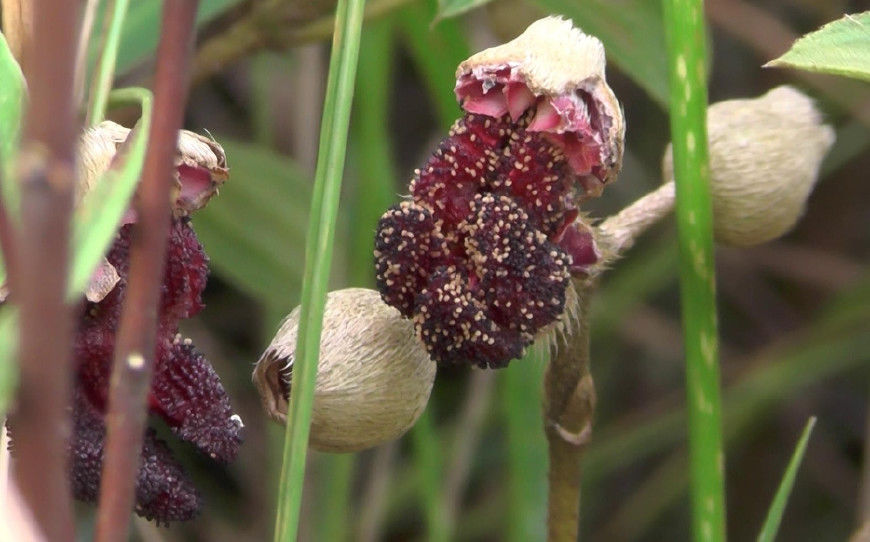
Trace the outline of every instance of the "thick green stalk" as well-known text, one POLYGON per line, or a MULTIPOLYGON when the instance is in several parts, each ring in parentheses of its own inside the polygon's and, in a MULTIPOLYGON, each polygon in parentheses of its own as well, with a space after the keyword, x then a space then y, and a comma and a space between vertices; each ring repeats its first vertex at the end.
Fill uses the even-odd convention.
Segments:
POLYGON ((718 356, 718 350, 709 163, 707 145, 706 118, 707 95, 705 77, 705 33, 702 0, 663 0, 669 58, 670 94, 670 114, 676 186, 676 211, 680 258, 680 276, 686 368, 693 531, 695 540, 716 541, 725 539, 724 463, 718 356))
POLYGON ((109 23, 95 77, 91 88, 92 96, 88 113, 88 125, 93 126, 100 123, 104 118, 109 96, 113 82, 116 62, 123 24, 127 11, 129 0, 114 0, 108 6, 107 11, 109 19, 109 23))
POLYGON ((296 541, 315 383, 328 277, 330 271, 335 227, 347 140, 347 136, 365 0, 339 0, 336 12, 336 21, 325 101, 306 249, 306 264, 303 282, 299 332, 294 369, 294 385, 289 404, 276 522, 275 541, 296 541))

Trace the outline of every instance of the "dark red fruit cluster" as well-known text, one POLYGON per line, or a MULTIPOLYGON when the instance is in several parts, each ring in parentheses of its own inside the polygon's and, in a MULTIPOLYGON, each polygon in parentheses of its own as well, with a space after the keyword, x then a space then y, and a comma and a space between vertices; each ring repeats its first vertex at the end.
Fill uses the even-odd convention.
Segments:
MULTIPOLYGON (((215 371, 200 352, 178 334, 179 320, 196 315, 203 307, 201 296, 208 275, 208 260, 187 219, 174 219, 168 241, 166 265, 159 310, 153 383, 148 397, 149 411, 160 416, 178 437, 192 443, 201 451, 220 461, 230 461, 235 457, 241 442, 241 420, 232 413, 228 397, 215 371)), ((130 241, 134 225, 128 224, 121 228, 107 258, 121 278, 112 291, 101 302, 85 304, 75 339, 76 385, 74 396, 74 435, 71 443, 73 488, 76 498, 94 502, 98 495, 105 433, 104 416, 106 410, 115 339, 127 286, 130 241)), ((166 444, 156 438, 153 430, 149 429, 145 437, 136 489, 136 512, 141 516, 163 522, 187 520, 198 514, 201 499, 192 482, 172 456, 166 444)))
POLYGON ((485 367, 499 367, 520 356, 539 330, 558 319, 565 309, 565 293, 572 273, 597 260, 590 232, 577 222, 577 177, 560 147, 545 133, 527 130, 529 114, 514 122, 508 114, 499 119, 467 113, 454 126, 422 169, 416 171, 410 186, 411 199, 389 209, 379 221, 375 251, 378 288, 384 300, 413 321, 433 360, 446 364, 472 363, 485 367))

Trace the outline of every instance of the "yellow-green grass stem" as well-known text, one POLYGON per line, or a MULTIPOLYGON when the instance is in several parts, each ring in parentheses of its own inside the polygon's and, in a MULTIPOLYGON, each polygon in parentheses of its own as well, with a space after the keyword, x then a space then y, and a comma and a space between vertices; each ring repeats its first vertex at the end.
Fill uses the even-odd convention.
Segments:
POLYGON ((293 391, 290 397, 280 480, 278 510, 276 517, 275 541, 296 541, 306 459, 323 316, 326 301, 327 283, 331 265, 339 196, 343 171, 351 106, 365 0, 339 0, 336 10, 335 27, 324 108, 307 240, 301 304, 299 337, 296 350, 293 391))
POLYGON ((719 369, 709 161, 707 145, 706 117, 707 97, 706 82, 704 9, 702 0, 663 0, 670 85, 670 122, 672 135, 676 186, 676 212, 680 259, 680 285, 685 352, 693 535, 695 540, 725 541, 724 461, 719 369))

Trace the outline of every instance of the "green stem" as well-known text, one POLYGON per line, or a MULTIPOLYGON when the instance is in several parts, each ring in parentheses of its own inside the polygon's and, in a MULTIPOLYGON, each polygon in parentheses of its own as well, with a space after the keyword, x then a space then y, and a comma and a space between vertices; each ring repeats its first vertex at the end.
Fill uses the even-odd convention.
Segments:
POLYGON ((317 540, 341 542, 347 540, 350 523, 348 513, 356 454, 344 453, 342 454, 325 454, 320 456, 318 466, 319 479, 324 481, 319 489, 317 501, 320 509, 318 511, 317 540))
POLYGON ((129 0, 114 0, 107 8, 109 23, 102 52, 93 84, 91 90, 93 94, 88 115, 88 125, 92 126, 100 123, 104 118, 109 96, 113 82, 115 67, 123 24, 129 4, 129 0))
POLYGON ((294 385, 289 404, 276 522, 275 539, 291 542, 296 540, 318 358, 327 285, 331 264, 335 227, 347 140, 347 136, 365 0, 339 0, 336 12, 336 21, 324 109, 306 249, 306 266, 303 281, 297 358, 294 365, 294 385))
POLYGON ((693 530, 695 540, 725 540, 724 463, 720 393, 711 204, 706 125, 705 34, 703 0, 663 0, 669 57, 670 93, 670 114, 676 186, 676 212, 680 257, 680 276, 686 367, 693 530))
POLYGON ((419 478, 419 484, 426 517, 426 539, 430 542, 445 542, 449 540, 449 528, 442 506, 443 501, 441 497, 442 467, 439 457, 439 440, 432 424, 431 415, 427 409, 420 417, 411 433, 413 445, 413 457, 416 473, 419 478))

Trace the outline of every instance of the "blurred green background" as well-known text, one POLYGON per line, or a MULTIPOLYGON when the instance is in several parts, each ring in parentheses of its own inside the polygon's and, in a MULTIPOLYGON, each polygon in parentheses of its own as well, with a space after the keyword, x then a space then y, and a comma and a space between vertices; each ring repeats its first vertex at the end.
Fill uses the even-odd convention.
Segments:
MULTIPOLYGON (((796 37, 862 7, 857 0, 709 0, 710 101, 756 96, 779 84, 793 84, 814 96, 839 134, 802 222, 782 240, 752 249, 720 249, 717 254, 727 455, 728 529, 733 540, 751 539, 756 534, 804 423, 811 414, 819 418, 781 528, 780 540, 845 540, 870 506, 870 477, 865 466, 870 347, 870 182, 870 86, 846 79, 759 67, 784 52, 796 37)), ((266 419, 250 379, 252 367, 286 313, 298 303, 309 204, 329 48, 331 2, 202 0, 193 88, 185 128, 213 134, 226 150, 232 176, 217 198, 194 218, 194 226, 213 263, 204 312, 183 329, 215 365, 246 425, 246 440, 237 462, 220 469, 185 447, 179 450, 206 497, 205 513, 194 522, 160 529, 137 519, 135 536, 142 540, 265 540, 271 538, 283 430, 266 419)), ((659 2, 642 0, 503 0, 435 22, 436 1, 371 0, 363 34, 331 287, 373 285, 372 244, 377 217, 406 192, 410 176, 460 112, 452 93, 454 67, 471 52, 513 37, 538 16, 559 12, 606 43, 609 82, 625 108, 627 149, 622 177, 587 209, 592 216, 606 217, 660 184, 660 156, 667 142, 665 50, 659 2)), ((535 351, 501 371, 440 370, 426 414, 410 434, 396 443, 355 455, 310 454, 300 540, 430 540, 533 541, 545 538, 546 446, 540 416, 540 390, 545 358, 535 351)), ((600 398, 595 430, 585 458, 581 534, 587 540, 680 540, 690 538, 683 377, 674 229, 670 219, 655 227, 605 278, 594 302, 591 363, 600 398)), ((160 3, 139 1, 130 7, 118 60, 119 86, 148 83, 157 37, 160 3)), ((82 508, 83 535, 92 511, 82 508)), ((125 111, 115 111, 115 120, 128 121, 125 111)))

